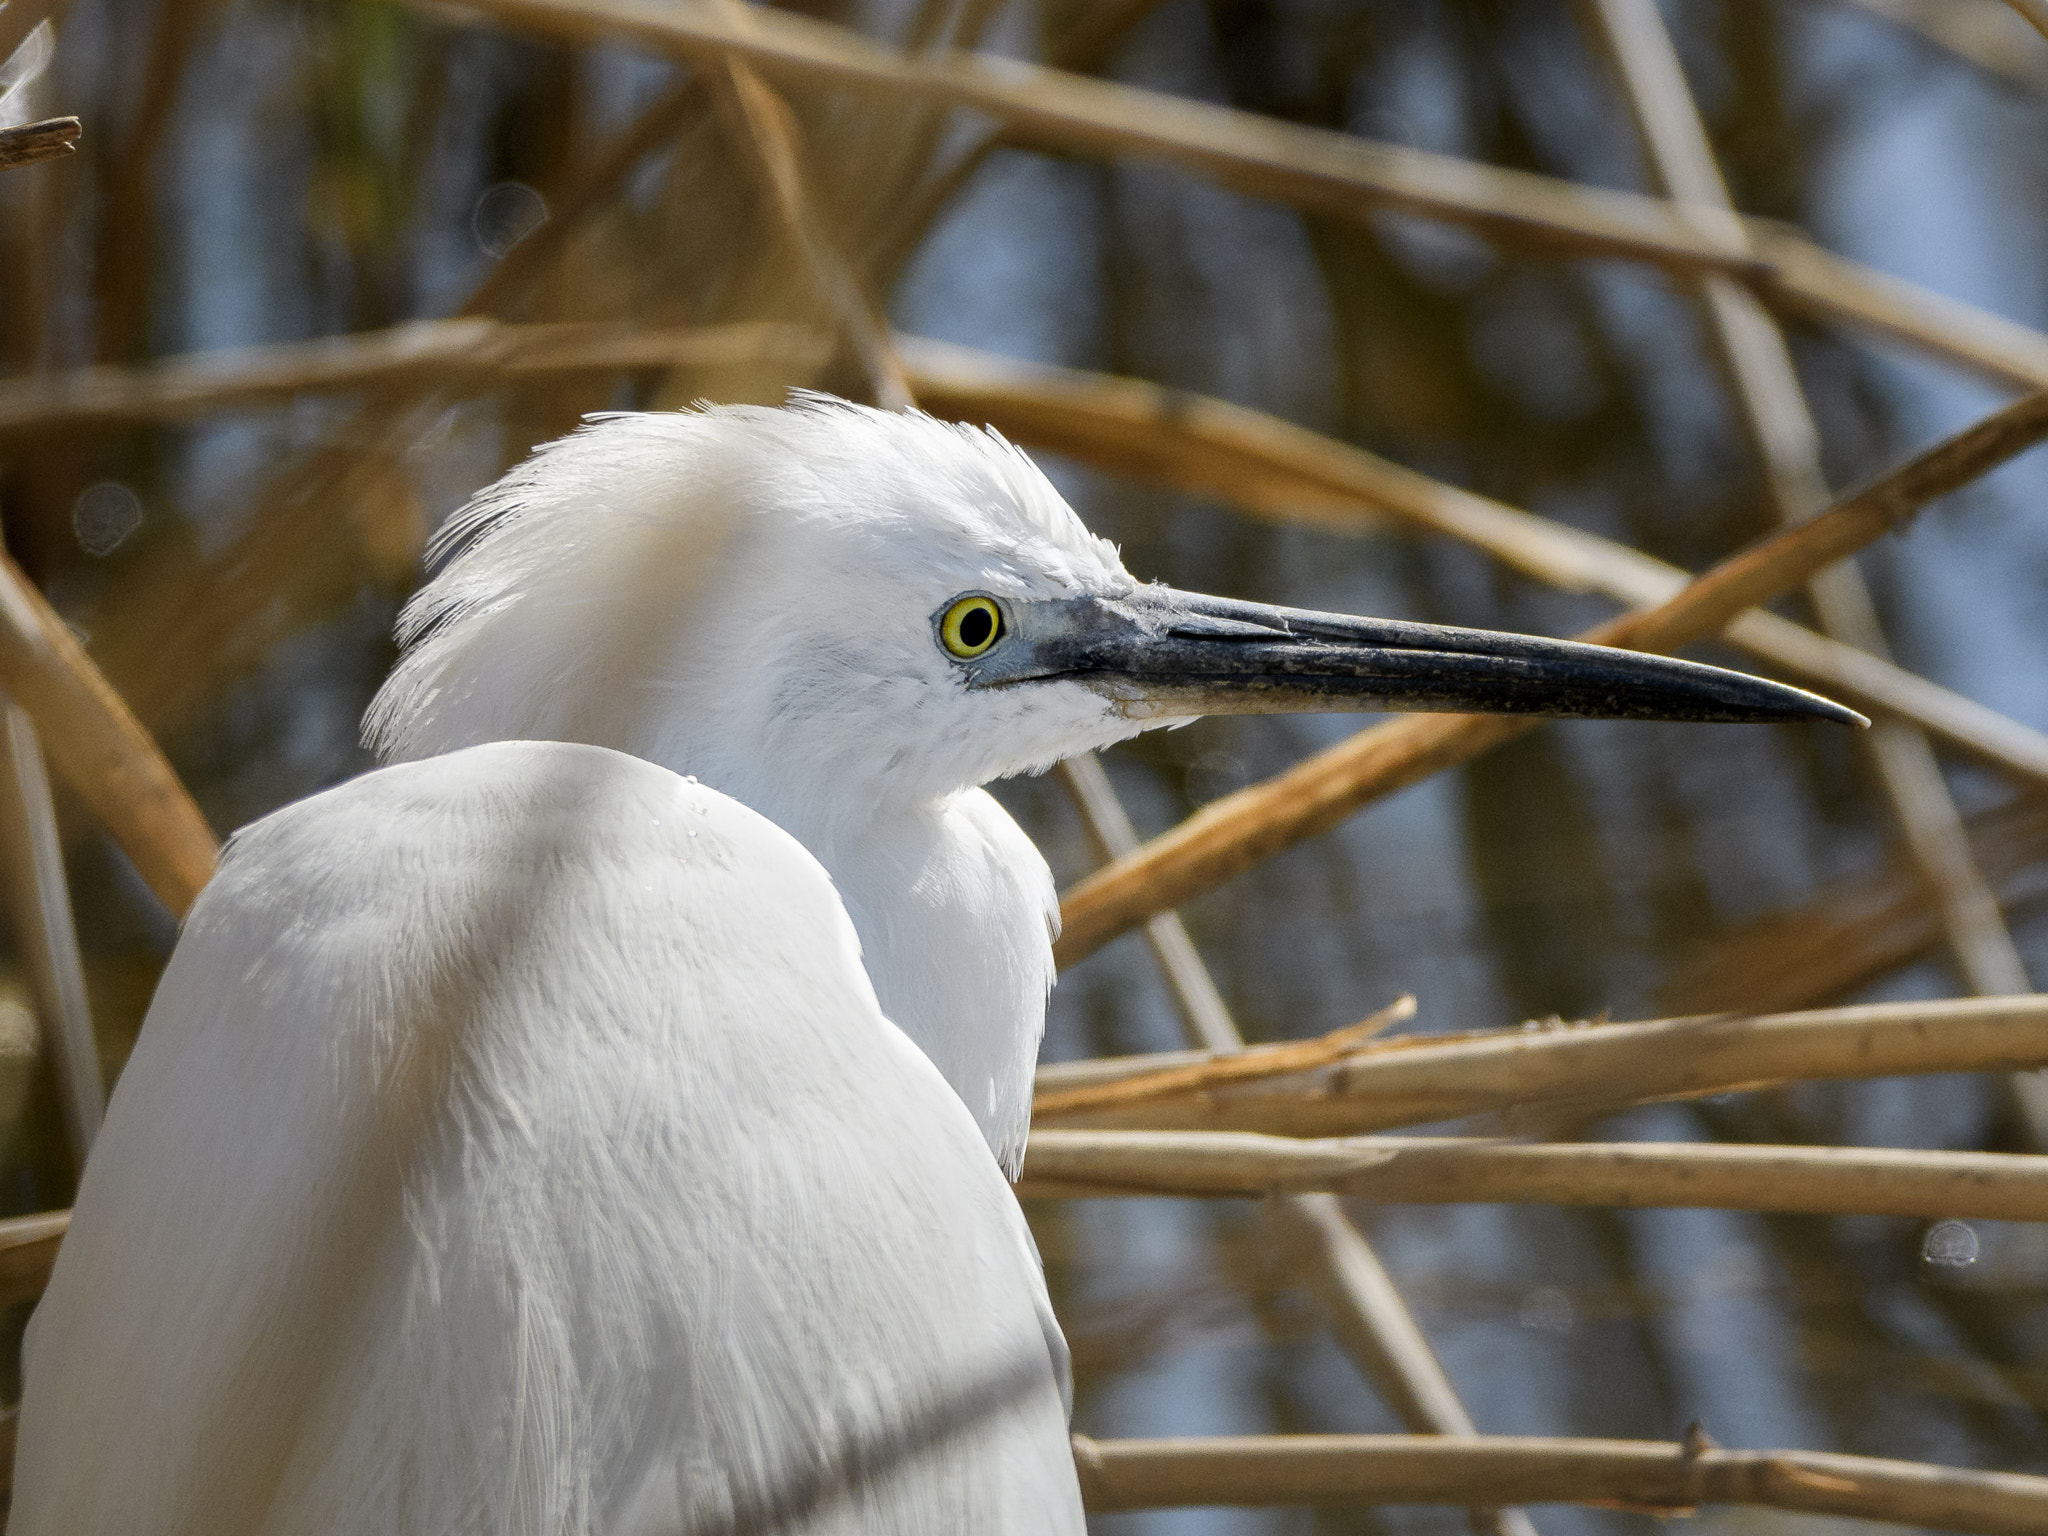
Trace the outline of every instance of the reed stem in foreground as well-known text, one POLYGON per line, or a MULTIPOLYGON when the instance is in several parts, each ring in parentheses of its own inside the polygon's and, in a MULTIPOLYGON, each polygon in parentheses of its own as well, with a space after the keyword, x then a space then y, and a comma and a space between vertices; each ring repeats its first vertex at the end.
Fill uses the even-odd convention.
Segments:
POLYGON ((1419 1436, 1323 1435, 1120 1441, 1074 1437, 1085 1505, 1090 1511, 1198 1506, 1570 1503, 1629 1508, 1666 1516, 1689 1514, 1704 1504, 1738 1504, 1860 1518, 1992 1536, 2032 1536, 2048 1527, 2048 1478, 1795 1450, 1730 1450, 1696 1433, 1683 1442, 1487 1437, 1459 1440, 1419 1436))

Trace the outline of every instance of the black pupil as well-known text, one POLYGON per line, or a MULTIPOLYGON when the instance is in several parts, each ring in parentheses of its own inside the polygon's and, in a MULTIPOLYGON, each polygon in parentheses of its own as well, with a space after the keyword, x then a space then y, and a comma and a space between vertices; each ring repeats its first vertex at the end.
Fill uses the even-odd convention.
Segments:
POLYGON ((995 617, 988 608, 977 606, 964 615, 959 624, 959 634, 963 644, 969 648, 980 648, 992 638, 995 627, 995 617))

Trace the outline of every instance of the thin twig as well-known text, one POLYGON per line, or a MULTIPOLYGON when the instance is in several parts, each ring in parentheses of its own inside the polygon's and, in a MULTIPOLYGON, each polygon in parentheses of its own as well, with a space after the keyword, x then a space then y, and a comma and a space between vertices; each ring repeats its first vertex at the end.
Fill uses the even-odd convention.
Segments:
MULTIPOLYGON (((1415 716, 1361 732, 1272 779, 1218 800, 1132 856, 1080 881, 1063 902, 1063 930, 1056 953, 1068 966, 1156 911, 1185 903, 1264 859, 1330 829, 1362 805, 1533 729, 1536 721, 1500 716, 1415 716)), ((1775 597, 1903 523, 1930 501, 1960 488, 2048 436, 2048 391, 2028 398, 1933 446, 1847 496, 1818 518, 1763 541, 1710 570, 1659 607, 1608 621, 1580 637, 1591 642, 1665 653, 1719 630, 1743 610, 1775 597)))
POLYGON ((1031 1135, 1019 1198, 1149 1196, 1226 1198, 1317 1190, 1387 1203, 1590 1205, 1629 1208, 1685 1207, 1797 1213, 2027 1221, 2048 1220, 2048 1157, 2032 1154, 1699 1143, 1528 1143, 1487 1139, 1398 1136, 1304 1139, 1237 1132, 1043 1129, 1031 1135))
POLYGON ((0 170, 7 170, 74 153, 82 133, 81 121, 75 117, 62 117, 10 128, 0 128, 0 170))
MULTIPOLYGON (((1109 1099, 1115 1088, 1197 1070, 1209 1059, 1192 1052, 1041 1067, 1033 1124, 1254 1131, 1294 1136, 1332 1136, 1423 1125, 1483 1114, 1506 1115, 1511 1125, 1535 1111, 1565 1111, 1582 1116, 1638 1103, 1776 1088, 1792 1082, 2028 1069, 2048 1063, 2048 998, 2029 996, 1872 1005, 1771 1015, 1730 1015, 1413 1036, 1363 1045, 1336 1061, 1292 1075, 1180 1089, 1139 1101, 1109 1099)), ((1254 1059, 1277 1049, 1262 1046, 1249 1053, 1254 1059)))
POLYGON ((0 852, 5 855, 8 908, 17 951, 24 959, 36 997, 38 1020, 55 1072, 60 1111, 75 1173, 81 1171, 104 1116, 105 1087, 91 1016, 54 803, 37 734, 27 713, 0 695, 0 852))
POLYGON ((1584 1504, 1672 1516, 1710 1504, 1749 1505, 1996 1536, 2032 1536, 2048 1527, 2048 1478, 1796 1450, 1727 1450, 1695 1436, 1683 1442, 1491 1437, 1463 1440, 1403 1436, 1335 1435, 1117 1441, 1074 1437, 1085 1505, 1092 1511, 1192 1506, 1467 1504, 1476 1501, 1584 1504))
POLYGON ((1757 281, 1758 292, 1774 308, 1805 317, 1825 319, 1903 343, 1994 381, 2022 389, 2048 388, 2048 335, 1922 288, 1822 249, 1796 232, 1763 220, 1744 218, 1744 229, 1752 248, 1768 265, 1757 281))
MULTIPOLYGON (((1245 1042, 1178 913, 1170 910, 1151 915, 1143 925, 1144 934, 1189 1040, 1220 1056, 1244 1051, 1245 1042)), ((1139 845, 1137 834, 1098 757, 1092 752, 1062 761, 1054 770, 1075 806, 1100 859, 1106 863, 1134 851, 1139 845)))
POLYGON ((1033 1120, 1073 1115, 1078 1112, 1112 1110, 1165 1098, 1207 1093, 1227 1085, 1249 1083, 1284 1074, 1310 1072, 1350 1056, 1388 1028, 1413 1017, 1417 1005, 1413 996, 1404 996, 1360 1022, 1317 1037, 1274 1044, 1254 1050, 1241 1048, 1106 1081, 1048 1090, 1042 1084, 1033 1099, 1033 1120))
POLYGON ((267 344, 173 357, 138 367, 108 365, 0 382, 0 432, 13 433, 174 420, 226 409, 284 403, 312 392, 415 388, 484 391, 511 380, 573 372, 691 367, 774 360, 796 371, 822 362, 830 342, 813 328, 764 322, 648 328, 609 322, 515 324, 479 317, 415 322, 379 331, 300 342, 267 344))

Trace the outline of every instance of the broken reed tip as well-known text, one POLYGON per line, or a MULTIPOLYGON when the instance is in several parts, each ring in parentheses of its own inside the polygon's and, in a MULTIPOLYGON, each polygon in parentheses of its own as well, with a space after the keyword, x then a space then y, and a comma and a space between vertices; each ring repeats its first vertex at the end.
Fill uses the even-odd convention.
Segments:
POLYGON ((0 169, 10 169, 73 153, 82 135, 82 123, 77 117, 59 117, 10 128, 0 128, 0 169))

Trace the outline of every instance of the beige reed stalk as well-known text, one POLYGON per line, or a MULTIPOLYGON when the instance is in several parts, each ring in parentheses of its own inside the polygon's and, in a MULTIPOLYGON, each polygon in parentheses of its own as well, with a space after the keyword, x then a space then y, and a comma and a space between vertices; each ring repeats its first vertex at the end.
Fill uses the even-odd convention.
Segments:
POLYGON ((104 1115, 105 1090, 66 874, 55 806, 37 733, 27 713, 0 694, 0 859, 4 859, 7 907, 17 950, 28 969, 42 1039, 54 1069, 60 1112, 75 1174, 81 1172, 104 1115))
MULTIPOLYGON (((1932 893, 1952 958, 1968 989, 1983 997, 2031 992, 2031 982, 1990 888, 1977 867, 1960 816, 1926 735, 1905 721, 1878 720, 1866 738, 1871 763, 1910 854, 1932 893)), ((1734 251, 1745 248, 1744 235, 1668 31, 1653 0, 1580 0, 1621 85, 1652 180, 1705 235, 1724 237, 1734 251)), ((1704 275, 1698 286, 1713 341, 1781 524, 1797 525, 1820 513, 1830 499, 1821 461, 1819 434, 1782 331, 1751 293, 1725 277, 1704 275)), ((1815 573, 1806 594, 1828 637, 1883 659, 1889 651, 1869 589, 1852 561, 1815 573)), ((2033 1075, 2014 1075, 2005 1080, 2030 1145, 2048 1149, 2048 1083, 2033 1075)))
POLYGON ((1705 1208, 1787 1213, 2031 1221, 2048 1220, 2048 1155, 1710 1143, 1528 1143, 1488 1139, 1399 1136, 1305 1139, 1237 1132, 1043 1129, 1032 1133, 1019 1192, 1024 1198, 1133 1196, 1240 1197, 1319 1190, 1382 1202, 1440 1204, 1492 1203, 1705 1208))
POLYGON ((1516 1128, 1533 1120, 1588 1117, 1647 1102, 1769 1089, 1795 1082, 2022 1069, 2048 1063, 2048 997, 2022 997, 1879 1004, 1772 1015, 1730 1015, 1412 1036, 1366 1044, 1306 1069, 1296 1067, 1292 1046, 1259 1047, 1230 1059, 1184 1052, 1041 1067, 1035 1126, 1235 1130, 1324 1138, 1496 1114, 1516 1128), (1270 1073, 1226 1081, 1187 1081, 1207 1063, 1261 1065, 1270 1060, 1270 1073))
POLYGON ((395 389, 480 392, 533 378, 588 372, 673 369, 771 361, 805 372, 825 362, 830 339, 813 327, 759 321, 661 328, 609 322, 511 323, 478 315, 410 323, 375 331, 174 356, 137 366, 100 365, 0 382, 0 433, 108 427, 188 418, 231 408, 287 403, 309 393, 395 389))
POLYGON ((1142 1441, 1096 1441, 1076 1436, 1075 1451, 1087 1507, 1094 1511, 1189 1506, 1344 1503, 1350 1505, 1464 1504, 1477 1500, 1576 1503, 1674 1517, 1711 1504, 1743 1505, 1995 1536, 2036 1536, 2048 1527, 2048 1478, 1791 1450, 1724 1450, 1696 1428, 1681 1442, 1490 1437, 1469 1441, 1393 1436, 1290 1436, 1142 1441))

